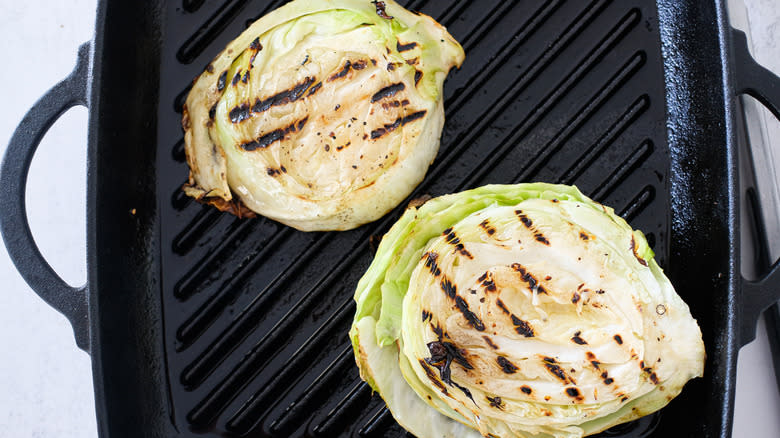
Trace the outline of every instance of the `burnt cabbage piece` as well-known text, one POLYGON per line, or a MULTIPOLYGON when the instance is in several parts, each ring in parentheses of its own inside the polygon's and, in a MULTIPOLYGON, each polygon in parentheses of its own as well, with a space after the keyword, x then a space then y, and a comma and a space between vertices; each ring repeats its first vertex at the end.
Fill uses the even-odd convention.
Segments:
POLYGON ((656 262, 643 234, 633 229, 610 208, 597 204, 571 186, 536 184, 493 185, 433 199, 418 208, 410 207, 383 238, 373 262, 355 290, 357 309, 350 335, 361 376, 383 397, 397 422, 420 438, 463 437, 583 437, 660 410, 681 391, 686 381, 702 375, 705 357, 700 328, 656 262))
POLYGON ((393 1, 345 0, 295 0, 260 18, 222 51, 196 80, 185 103, 182 122, 185 133, 185 149, 191 175, 184 189, 188 195, 242 217, 260 214, 304 231, 350 229, 377 219, 401 202, 420 183, 438 150, 443 120, 442 85, 450 69, 463 63, 464 53, 460 45, 433 18, 405 10, 393 1))

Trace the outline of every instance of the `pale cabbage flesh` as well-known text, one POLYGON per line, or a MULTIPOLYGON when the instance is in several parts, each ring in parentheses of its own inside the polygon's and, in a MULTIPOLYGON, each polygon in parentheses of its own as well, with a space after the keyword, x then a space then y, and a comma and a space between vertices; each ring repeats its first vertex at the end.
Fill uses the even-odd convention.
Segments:
POLYGON ((367 0, 295 0, 261 18, 226 47, 195 82, 184 108, 185 149, 191 172, 185 193, 228 210, 248 209, 304 231, 349 229, 379 218, 401 202, 419 184, 436 155, 444 119, 442 88, 448 71, 463 62, 464 51, 443 27, 427 16, 410 12, 390 0, 381 3, 367 0))
POLYGON ((494 185, 433 199, 418 208, 410 208, 381 241, 375 259, 355 291, 357 308, 351 336, 361 374, 384 399, 397 420, 419 438, 474 436, 517 437, 582 437, 657 411, 677 395, 688 380, 702 375, 705 354, 700 330, 689 310, 655 261, 643 233, 634 230, 610 209, 588 199, 574 187, 539 183, 501 186, 494 185), (423 414, 410 415, 399 400, 414 398, 427 407, 423 414))

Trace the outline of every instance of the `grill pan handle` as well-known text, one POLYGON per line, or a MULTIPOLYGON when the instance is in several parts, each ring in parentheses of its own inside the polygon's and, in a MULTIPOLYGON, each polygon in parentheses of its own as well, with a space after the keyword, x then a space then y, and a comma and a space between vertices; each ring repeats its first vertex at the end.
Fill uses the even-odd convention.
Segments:
MULTIPOLYGON (((742 300, 740 336, 741 345, 745 345, 755 339, 757 320, 767 308, 767 326, 776 364, 780 364, 780 311, 777 303, 780 298, 780 260, 775 262, 763 277, 755 281, 742 280, 742 300)), ((735 90, 736 94, 746 94, 756 98, 780 120, 780 78, 756 62, 750 54, 745 33, 732 28, 733 66, 734 70, 735 90)), ((768 246, 760 213, 755 213, 759 238, 757 245, 765 260, 758 262, 764 267, 768 266, 768 246)), ((755 212, 758 207, 756 196, 749 197, 755 212)))
POLYGON ((0 199, 0 231, 11 259, 19 272, 32 289, 48 304, 67 317, 73 327, 76 342, 79 348, 89 352, 89 331, 87 286, 75 288, 67 284, 51 267, 41 254, 32 236, 27 217, 25 194, 28 173, 30 165, 39 143, 53 123, 67 110, 77 105, 87 106, 87 86, 90 76, 90 44, 86 43, 79 47, 77 65, 68 77, 53 87, 31 107, 16 129, 10 141, 0 168, 0 185, 6 193, 0 199))

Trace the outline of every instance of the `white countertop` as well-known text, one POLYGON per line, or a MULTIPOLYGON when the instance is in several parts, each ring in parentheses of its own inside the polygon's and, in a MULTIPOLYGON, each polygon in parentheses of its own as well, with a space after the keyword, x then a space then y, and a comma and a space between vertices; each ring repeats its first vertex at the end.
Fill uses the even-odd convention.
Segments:
MULTIPOLYGON (((0 326, 0 343, 3 352, 0 361, 0 437, 80 437, 97 437, 90 358, 76 347, 71 329, 65 318, 49 307, 32 292, 13 267, 4 248, 0 250, 0 326)), ((4 151, 11 134, 26 110, 48 89, 73 70, 78 45, 93 38, 96 0, 44 0, 24 2, 2 0, 0 19, 0 57, 6 64, 0 71, 0 95, 6 103, 0 107, 0 156, 4 151)), ((34 159, 27 190, 28 210, 33 234, 44 255, 65 280, 74 285, 84 284, 86 278, 85 241, 86 108, 77 108, 65 114, 48 133, 34 159)), ((759 339, 741 350, 738 372, 734 437, 780 437, 780 397, 774 377, 765 331, 762 325, 758 330, 759 339)), ((780 73, 780 3, 776 0, 747 0, 747 18, 750 22, 755 56, 773 71, 780 73)), ((780 123, 772 120, 769 128, 776 152, 780 141, 780 123)))

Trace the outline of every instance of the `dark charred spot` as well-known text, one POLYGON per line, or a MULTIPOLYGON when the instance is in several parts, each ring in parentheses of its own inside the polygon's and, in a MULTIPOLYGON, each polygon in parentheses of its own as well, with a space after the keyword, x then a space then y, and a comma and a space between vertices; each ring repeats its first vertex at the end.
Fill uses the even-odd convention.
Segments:
POLYGON ((217 82, 217 88, 220 92, 224 90, 226 84, 227 78, 227 71, 223 71, 220 75, 217 82))
POLYGON ((502 300, 497 298, 496 303, 498 306, 504 313, 509 314, 510 314, 510 312, 506 307, 502 300))
POLYGON ((507 374, 513 374, 517 372, 518 368, 504 356, 497 356, 496 360, 497 364, 501 367, 503 372, 507 374))
POLYGON ((417 42, 413 42, 406 44, 402 44, 399 40, 396 47, 398 52, 402 52, 414 49, 418 45, 417 42))
POLYGON ((581 298, 580 294, 578 292, 574 292, 572 296, 571 302, 575 304, 579 302, 581 298))
POLYGON ((411 102, 407 99, 405 99, 401 101, 401 105, 404 106, 404 107, 409 105, 410 103, 411 102))
POLYGON ((211 63, 207 65, 205 71, 209 73, 213 73, 214 71, 214 67, 211 63))
POLYGON ((351 144, 351 142, 347 142, 346 144, 339 146, 337 146, 336 150, 340 151, 347 147, 349 147, 351 144))
POLYGON ((338 104, 334 107, 334 111, 338 111, 341 107, 341 106, 342 105, 338 104))
POLYGON ((263 49, 263 47, 259 40, 259 37, 258 37, 254 39, 250 45, 250 49, 257 51, 259 51, 263 49))
POLYGON ((310 58, 309 54, 307 54, 301 64, 302 65, 304 65, 308 63, 310 59, 310 58))
POLYGON ((432 313, 427 311, 428 310, 422 310, 422 321, 424 322, 429 319, 432 318, 432 313))
POLYGON ((559 201, 558 199, 552 199, 551 202, 556 203, 560 202, 559 201))
POLYGON ((241 77, 241 71, 239 70, 234 76, 232 79, 231 84, 233 86, 234 86, 240 81, 241 77))
POLYGON ((350 60, 347 60, 342 70, 337 73, 336 73, 329 78, 328 81, 329 82, 342 78, 348 74, 352 68, 352 64, 350 60))
POLYGON ((580 393, 578 389, 574 387, 570 387, 566 389, 566 391, 567 395, 573 398, 578 401, 582 401, 584 398, 580 393))
POLYGON ((387 15, 386 10, 385 11, 386 6, 384 1, 375 1, 371 2, 375 5, 376 10, 376 14, 380 17, 386 19, 391 20, 394 18, 391 16, 387 15))
POLYGON ((396 69, 397 63, 391 62, 392 63, 388 63, 386 68, 388 72, 389 71, 393 71, 396 69))
POLYGON ((468 361, 465 356, 465 350, 460 349, 454 344, 450 342, 436 341, 427 344, 431 357, 422 360, 427 364, 436 367, 439 371, 439 376, 443 382, 451 386, 455 386, 463 391, 471 398, 470 392, 466 389, 452 382, 451 377, 451 366, 453 361, 468 371, 474 368, 468 361))
MULTIPOLYGON (((603 380, 603 381, 605 385, 609 385, 613 383, 614 381, 614 379, 610 377, 605 377, 603 380)), ((602 376, 606 375, 606 372, 602 374, 602 376)))
POLYGON ((515 213, 523 224, 525 226, 530 229, 532 228, 533 224, 532 220, 525 215, 522 210, 516 210, 515 213))
POLYGON ((447 228, 443 233, 448 244, 453 245, 456 251, 465 256, 469 258, 473 258, 469 251, 465 249, 464 245, 461 243, 460 239, 452 228, 447 228))
POLYGON ((425 360, 421 359, 419 361, 427 376, 431 382, 441 390, 445 395, 448 394, 447 388, 444 385, 436 376, 434 372, 431 368, 426 362, 425 360))
POLYGON ((639 365, 643 372, 646 374, 653 384, 658 385, 659 381, 658 377, 657 376, 652 367, 646 367, 644 363, 644 361, 640 361, 639 365))
POLYGON ((577 331, 571 339, 572 341, 573 342, 579 345, 587 345, 587 343, 584 339, 580 337, 581 332, 579 331, 577 331))
POLYGON ((521 391, 526 394, 529 395, 533 392, 532 389, 533 388, 528 387, 530 386, 524 385, 520 387, 521 391))
POLYGON ((209 113, 209 119, 213 120, 215 119, 217 103, 216 103, 210 108, 209 113))
POLYGON ((628 400, 628 396, 624 396, 621 398, 621 402, 624 402, 628 400))
MULTIPOLYGON (((588 351, 587 353, 586 351, 586 356, 592 365, 596 370, 600 369, 600 364, 601 364, 597 359, 593 352, 588 351)), ((579 336, 580 332, 576 332, 578 333, 575 333, 575 336, 579 336)))
POLYGON ((488 401, 491 407, 497 408, 501 410, 503 410, 503 403, 501 398, 497 396, 492 398, 489 396, 485 396, 488 401))
POLYGON ((249 104, 245 103, 244 104, 237 106, 230 111, 229 115, 231 122, 235 124, 240 123, 249 118, 251 114, 249 104))
POLYGON ((622 337, 618 334, 617 334, 613 336, 613 338, 616 342, 618 345, 622 345, 623 343, 622 337))
POLYGON ((576 384, 572 378, 561 368, 553 358, 548 357, 544 357, 543 362, 548 371, 564 383, 569 383, 576 384))
POLYGON ((415 86, 417 86, 422 78, 423 76, 423 75, 422 71, 418 70, 416 70, 415 73, 414 82, 415 80, 415 86))
POLYGON ((496 233, 496 228, 491 225, 488 219, 486 219, 478 225, 488 233, 488 235, 492 235, 496 233))
POLYGON ((483 287, 485 287, 486 291, 492 292, 496 292, 497 288, 493 279, 492 278, 488 278, 484 280, 481 283, 483 287))
POLYGON ((277 169, 271 168, 270 167, 266 169, 268 175, 273 177, 282 173, 282 171, 281 169, 277 169))
POLYGON ((320 82, 312 86, 307 95, 308 96, 310 96, 317 92, 322 86, 322 83, 320 82))
POLYGON ((457 291, 456 287, 448 278, 444 277, 441 282, 440 284, 441 288, 446 294, 449 298, 454 299, 456 295, 457 291))
POLYGON ((511 264, 512 269, 518 272, 521 276, 522 280, 528 284, 530 290, 535 293, 543 294, 547 293, 546 289, 540 285, 536 278, 522 265, 518 263, 511 264))
POLYGON ((245 84, 248 83, 248 82, 250 78, 250 74, 249 70, 247 70, 242 77, 241 81, 245 84))
POLYGON ((600 289, 599 289, 595 291, 595 293, 600 294, 604 294, 605 292, 604 290, 600 289))
POLYGON ((548 275, 548 276, 545 277, 545 281, 549 281, 553 278, 552 277, 548 275))
POLYGON ((380 100, 391 97, 401 91, 405 89, 405 85, 402 81, 385 87, 381 89, 374 94, 371 99, 371 103, 374 103, 380 100))
POLYGON ((589 240, 589 236, 584 232, 580 232, 579 235, 582 240, 585 241, 589 240))
POLYGON ((327 143, 324 147, 324 148, 326 152, 330 151, 330 145, 328 144, 327 143))
POLYGON ((644 266, 648 266, 647 262, 642 258, 640 257, 638 253, 638 249, 636 245, 635 237, 632 235, 630 247, 634 255, 638 262, 644 266))
POLYGON ((253 141, 240 145, 240 147, 246 151, 253 151, 259 148, 266 148, 275 142, 280 141, 286 137, 290 133, 303 128, 309 117, 307 117, 297 122, 294 122, 287 127, 275 130, 260 137, 253 141))
POLYGON ((498 349, 498 346, 493 342, 491 338, 486 335, 483 335, 483 338, 488 345, 493 349, 498 349))
POLYGON ((417 65, 419 61, 419 58, 414 58, 412 59, 405 60, 408 65, 417 65))
POLYGON ((545 245, 549 246, 550 244, 549 240, 541 233, 539 232, 535 232, 534 236, 535 240, 545 245))
POLYGON ((477 315, 470 310, 467 302, 460 296, 455 297, 456 306, 470 325, 479 331, 484 331, 485 327, 483 323, 477 315))
POLYGON ((528 322, 523 320, 519 318, 514 315, 511 315, 511 319, 515 327, 515 331, 519 334, 525 337, 534 337, 535 335, 534 331, 532 327, 528 322))
POLYGON ((362 70, 366 68, 367 66, 367 62, 364 60, 360 60, 353 63, 352 64, 352 69, 357 70, 362 70))
POLYGON ((430 326, 433 333, 437 335, 438 339, 441 341, 443 338, 444 334, 443 330, 439 324, 438 323, 434 326, 432 322, 430 326))

